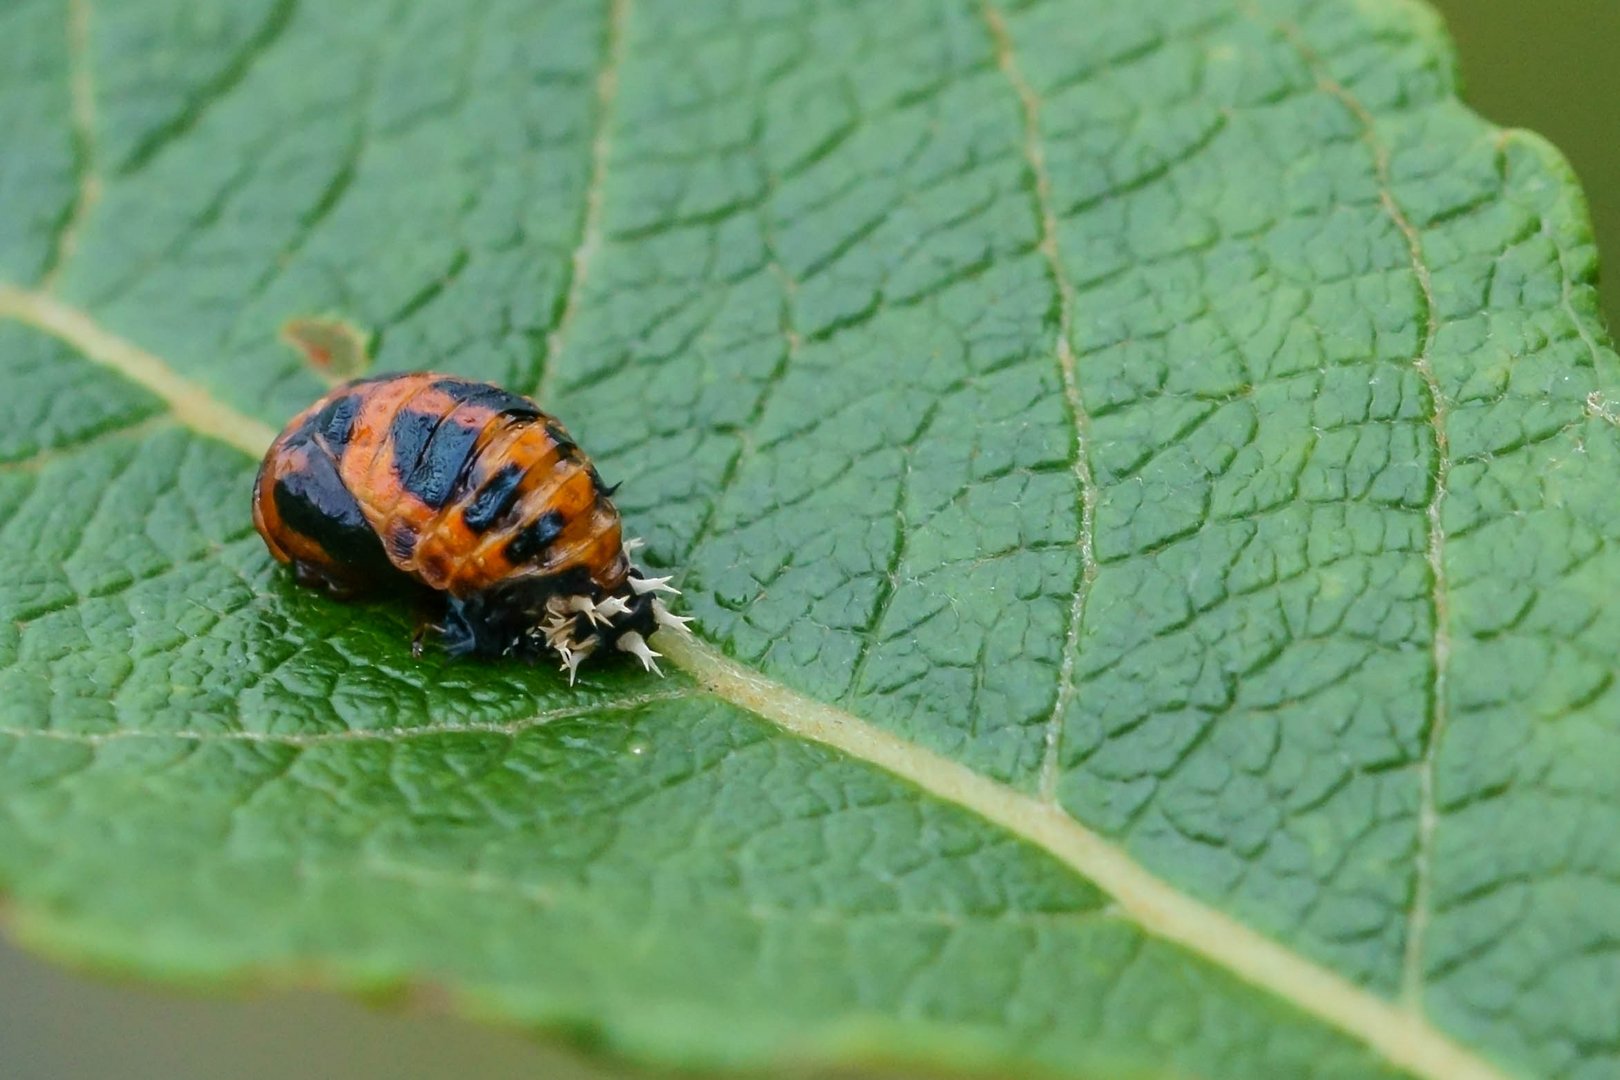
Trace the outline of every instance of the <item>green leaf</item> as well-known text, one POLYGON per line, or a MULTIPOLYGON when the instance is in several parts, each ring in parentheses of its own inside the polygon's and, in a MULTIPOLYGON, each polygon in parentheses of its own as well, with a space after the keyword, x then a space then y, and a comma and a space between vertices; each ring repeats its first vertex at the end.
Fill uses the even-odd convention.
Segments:
POLYGON ((1620 854, 1616 854, 1620 541, 1620 368, 1595 315, 1590 228, 1568 168, 1536 137, 1491 128, 1457 103, 1450 51, 1432 14, 1403 0, 809 4, 488 0, 404 5, 17 0, 0 17, 0 675, 0 871, 13 931, 51 954, 173 982, 299 981, 363 990, 432 983, 478 1016, 591 1040, 642 1061, 763 1068, 798 1061, 1104 1076, 1620 1077, 1620 854), (534 391, 591 447, 655 565, 679 573, 700 643, 659 642, 679 670, 663 681, 602 664, 572 689, 552 670, 410 659, 405 604, 337 605, 291 584, 250 529, 247 499, 257 453, 327 375, 276 338, 288 321, 340 319, 381 369, 444 368, 534 391))

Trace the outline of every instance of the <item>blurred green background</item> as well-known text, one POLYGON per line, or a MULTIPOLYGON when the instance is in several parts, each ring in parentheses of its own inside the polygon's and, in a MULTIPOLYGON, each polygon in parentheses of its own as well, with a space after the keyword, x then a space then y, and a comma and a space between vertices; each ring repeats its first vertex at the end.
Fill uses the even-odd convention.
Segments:
MULTIPOLYGON (((302 1078, 317 1080, 431 1080, 448 1077, 602 1080, 612 1072, 506 1032, 492 1031, 421 1010, 378 1011, 349 1000, 314 994, 279 994, 244 1000, 207 1000, 88 979, 45 965, 0 942, 0 1076, 10 1080, 184 1080, 302 1078)), ((1468 101, 1498 124, 1531 128, 1547 136, 1568 155, 1585 185, 1606 263, 1620 265, 1620 73, 1612 53, 1620 43, 1620 3, 1606 0, 1437 0, 1459 46, 1468 101)), ((1605 280, 1603 300, 1610 326, 1620 326, 1620 288, 1605 280)))

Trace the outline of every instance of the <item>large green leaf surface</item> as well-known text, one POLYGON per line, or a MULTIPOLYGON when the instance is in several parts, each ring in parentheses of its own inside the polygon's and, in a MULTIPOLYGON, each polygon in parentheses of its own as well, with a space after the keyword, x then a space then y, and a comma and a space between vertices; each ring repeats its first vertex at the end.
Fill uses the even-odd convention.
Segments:
POLYGON ((1016 1074, 1273 1077, 1620 1077, 1620 687, 1619 369, 1594 312, 1595 258, 1579 193, 1561 160, 1535 137, 1492 129, 1457 102, 1450 51, 1431 13, 1401 0, 1034 0, 1028 3, 386 2, 14 0, 0 8, 0 714, 0 873, 12 930, 56 956, 173 981, 299 980, 354 989, 433 985, 480 1016, 591 1040, 641 1060, 704 1066, 892 1062, 1016 1074), (652 565, 677 573, 700 634, 665 680, 602 664, 571 688, 552 670, 410 658, 405 605, 338 605, 293 586, 250 529, 247 491, 267 435, 326 385, 276 328, 327 311, 374 331, 377 369, 444 368, 535 392, 593 449, 652 565))

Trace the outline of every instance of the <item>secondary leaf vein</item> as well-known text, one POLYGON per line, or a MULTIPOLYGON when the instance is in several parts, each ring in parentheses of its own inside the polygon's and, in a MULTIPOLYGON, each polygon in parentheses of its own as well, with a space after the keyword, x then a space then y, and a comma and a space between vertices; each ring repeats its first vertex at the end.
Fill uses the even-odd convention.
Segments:
POLYGON ((603 65, 596 82, 595 131, 591 147, 591 161, 578 239, 569 262, 570 274, 563 305, 547 338, 544 362, 535 393, 535 398, 548 408, 567 336, 577 315, 591 262, 601 245, 603 192, 611 150, 611 120, 617 95, 620 69, 624 56, 625 28, 629 15, 629 0, 612 0, 609 12, 603 65))
POLYGON ((96 136, 97 120, 91 34, 92 9, 91 0, 68 0, 68 36, 70 111, 77 182, 76 191, 57 232, 40 282, 43 289, 52 289, 62 269, 75 250, 84 224, 99 201, 102 189, 98 146, 96 136))
POLYGON ((608 712, 627 712, 654 703, 694 698, 690 690, 674 689, 665 691, 552 709, 510 722, 486 722, 472 721, 307 733, 236 730, 213 731, 182 729, 170 731, 124 728, 101 731, 81 731, 39 728, 0 727, 0 737, 53 740, 95 747, 120 741, 185 741, 201 743, 241 742, 303 748, 345 743, 374 742, 391 743, 443 735, 470 734, 517 735, 552 722, 608 712))
POLYGON ((1089 462, 1090 418, 1078 383, 1076 357, 1073 347, 1074 292, 1063 266, 1058 247, 1058 224, 1040 131, 1040 99, 1019 68, 1013 42, 1001 10, 988 2, 982 9, 992 40, 998 65, 1019 98, 1024 124, 1024 154, 1033 184, 1033 196, 1040 222, 1039 250, 1047 263, 1056 295, 1058 321, 1055 348, 1066 403, 1075 431, 1073 470, 1080 494, 1081 512, 1079 547, 1081 570, 1070 606, 1055 701, 1047 724, 1039 787, 1043 799, 1054 803, 1061 770, 1061 743, 1064 718, 1074 690, 1074 670, 1087 599, 1099 570, 1093 542, 1098 491, 1089 462))
MULTIPOLYGON (((1436 756, 1447 725, 1447 686, 1451 646, 1449 631, 1449 594, 1444 555, 1443 509, 1451 466, 1447 424, 1448 404, 1431 361, 1439 320, 1431 272, 1424 255, 1420 234, 1393 195, 1389 148, 1378 136, 1374 115, 1347 87, 1333 77, 1322 57, 1310 46, 1297 26, 1284 22, 1276 27, 1298 54, 1322 90, 1342 103, 1355 119, 1372 157, 1382 208, 1405 242, 1424 311, 1424 327, 1418 355, 1411 361, 1423 382, 1430 402, 1429 420, 1436 451, 1436 467, 1425 512, 1428 532, 1426 554, 1431 582, 1430 597, 1433 621, 1432 678, 1418 774, 1419 794, 1415 880, 1407 926, 1402 975, 1402 996, 1411 1009, 1421 1010, 1425 940, 1432 902, 1432 869, 1438 817, 1434 789, 1436 756)), ((1244 6, 1250 18, 1260 18, 1254 9, 1244 6)))

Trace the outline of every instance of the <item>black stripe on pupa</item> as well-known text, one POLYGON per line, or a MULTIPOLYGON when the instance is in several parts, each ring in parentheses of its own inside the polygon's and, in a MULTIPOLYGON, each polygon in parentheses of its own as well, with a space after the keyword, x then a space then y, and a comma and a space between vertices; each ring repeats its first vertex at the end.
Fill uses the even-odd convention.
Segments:
POLYGON ((288 526, 318 544, 340 565, 363 573, 380 573, 392 569, 383 548, 353 496, 340 480, 333 457, 313 445, 307 454, 305 467, 279 478, 272 494, 277 511, 288 526))
POLYGON ((333 454, 341 454, 352 437, 354 425, 364 402, 363 394, 349 393, 333 399, 314 415, 310 424, 310 430, 321 438, 333 454))
POLYGON ((562 514, 554 509, 543 514, 519 532, 506 546, 507 559, 515 565, 529 562, 544 551, 562 532, 565 524, 562 514))
POLYGON ((576 456, 578 445, 559 424, 548 422, 545 426, 546 433, 556 446, 559 458, 570 459, 576 456))
POLYGON ((520 487, 526 471, 524 466, 515 462, 509 462, 498 470, 467 504, 464 513, 464 520, 469 529, 476 533, 484 533, 510 511, 518 496, 520 487))
POLYGON ((537 417, 543 414, 530 400, 493 385, 458 379, 437 379, 431 386, 443 392, 459 404, 483 406, 500 413, 517 416, 537 417))
POLYGON ((448 500, 458 480, 473 461, 477 441, 482 432, 482 427, 463 424, 453 417, 440 422, 422 449, 413 471, 401 474, 404 489, 433 509, 441 508, 448 500))
POLYGON ((407 408, 399 411, 395 416, 390 427, 390 439, 393 451, 393 468, 402 485, 412 476, 430 440, 444 418, 442 414, 407 408))

